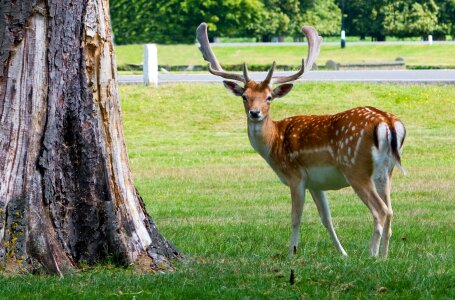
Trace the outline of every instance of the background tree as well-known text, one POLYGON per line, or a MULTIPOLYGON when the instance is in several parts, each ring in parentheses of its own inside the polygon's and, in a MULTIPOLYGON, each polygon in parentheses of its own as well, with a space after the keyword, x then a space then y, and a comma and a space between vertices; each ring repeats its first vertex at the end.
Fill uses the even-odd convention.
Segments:
POLYGON ((277 9, 271 10, 264 9, 257 14, 257 22, 251 24, 246 26, 247 30, 246 32, 249 36, 253 36, 258 40, 264 42, 270 42, 272 39, 272 37, 281 37, 281 41, 284 37, 284 36, 288 31, 288 26, 290 21, 289 17, 282 12, 277 9), (260 23, 259 27, 256 23, 260 23))
POLYGON ((169 268, 169 259, 179 256, 178 251, 159 234, 132 182, 124 141, 116 78, 116 71, 111 38, 108 1, 74 0, 70 2, 54 0, 4 0, 0 7, 0 146, 0 259, 2 268, 12 272, 44 271, 62 274, 73 271, 82 262, 94 264, 109 257, 121 264, 139 263, 155 268, 169 268))
MULTIPOLYGON (((453 34, 453 20, 455 20, 455 0, 425 0, 415 1, 407 0, 397 1, 377 0, 373 1, 355 0, 348 1, 344 0, 344 13, 346 17, 344 21, 348 35, 360 35, 362 39, 367 36, 371 36, 373 40, 385 40, 385 36, 408 37, 420 36, 425 38, 430 34, 435 34, 437 38, 445 38, 445 34, 453 34)), ((338 4, 342 7, 342 0, 338 0, 338 4)))
POLYGON ((115 40, 117 44, 153 42, 166 44, 173 43, 195 43, 194 30, 202 22, 207 22, 211 37, 230 36, 245 36, 245 32, 252 23, 258 25, 258 15, 262 14, 263 6, 259 0, 242 0, 208 1, 186 0, 182 1, 172 0, 159 0, 155 1, 141 0, 111 0, 111 12, 114 28, 115 40))
POLYGON ((323 35, 334 35, 338 34, 340 30, 341 14, 340 10, 333 0, 298 0, 286 1, 268 0, 264 1, 264 9, 258 15, 259 22, 251 24, 246 34, 254 36, 259 40, 266 42, 270 41, 273 36, 278 37, 281 42, 286 35, 290 35, 296 40, 302 40, 303 36, 301 30, 302 25, 307 24, 312 24, 317 27, 319 33, 323 35))
POLYGON ((338 0, 338 5, 344 9, 343 14, 345 15, 344 22, 345 28, 347 35, 356 36, 360 36, 362 40, 367 36, 371 36, 373 40, 384 41, 386 36, 386 30, 384 27, 384 19, 385 17, 383 7, 387 4, 387 0, 375 0, 371 1, 357 0, 353 0, 349 1, 345 0, 338 0))
POLYGON ((298 31, 298 36, 302 36, 301 32, 301 28, 302 24, 308 24, 316 26, 320 35, 327 36, 339 35, 341 30, 340 26, 341 22, 341 10, 333 0, 312 0, 312 5, 308 7, 303 9, 301 14, 301 19, 295 22, 294 31, 297 35, 297 29, 298 31))
POLYGON ((404 37, 421 36, 425 38, 430 34, 433 34, 438 25, 438 7, 433 0, 427 0, 419 2, 408 0, 403 0, 401 1, 395 1, 384 6, 383 9, 385 17, 384 18, 384 27, 388 35, 393 35, 399 37, 404 37))
POLYGON ((268 0, 228 0, 224 1, 176 0, 158 0, 154 1, 142 0, 111 0, 112 7, 111 12, 113 20, 115 36, 117 44, 154 42, 159 43, 194 43, 194 29, 202 22, 207 22, 211 37, 252 37, 262 41, 271 41, 272 37, 277 37, 281 40, 290 35, 295 40, 302 40, 301 28, 302 24, 311 24, 316 26, 321 35, 339 35, 341 22, 341 8, 345 16, 344 24, 347 35, 359 36, 363 39, 370 35, 373 40, 382 41, 388 36, 406 37, 415 36, 426 36, 432 32, 436 38, 444 38, 448 34, 454 34, 455 22, 455 0, 402 0, 398 1, 382 0, 292 0, 288 1, 268 0))
POLYGON ((446 35, 451 35, 455 41, 455 0, 434 0, 439 9, 438 19, 438 23, 436 28, 434 31, 435 39, 444 40, 446 39, 446 35))

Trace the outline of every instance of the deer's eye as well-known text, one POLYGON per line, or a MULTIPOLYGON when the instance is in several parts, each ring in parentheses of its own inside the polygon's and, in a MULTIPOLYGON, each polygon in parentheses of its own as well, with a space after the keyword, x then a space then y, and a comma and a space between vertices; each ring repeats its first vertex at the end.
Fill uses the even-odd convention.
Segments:
POLYGON ((272 100, 272 96, 270 95, 265 99, 269 102, 273 101, 272 100))
POLYGON ((247 97, 244 95, 242 95, 242 98, 245 103, 247 101, 247 97))

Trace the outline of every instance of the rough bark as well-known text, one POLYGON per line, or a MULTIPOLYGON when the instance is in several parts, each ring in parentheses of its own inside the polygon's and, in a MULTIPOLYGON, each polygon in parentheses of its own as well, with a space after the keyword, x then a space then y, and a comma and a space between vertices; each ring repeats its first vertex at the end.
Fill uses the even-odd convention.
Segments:
POLYGON ((0 0, 0 251, 0 264, 8 271, 42 271, 63 274, 75 269, 80 262, 95 263, 112 256, 123 265, 138 261, 150 264, 153 269, 170 267, 169 259, 179 256, 178 250, 159 234, 132 182, 124 141, 116 79, 117 75, 113 51, 107 0, 40 1, 0 0))

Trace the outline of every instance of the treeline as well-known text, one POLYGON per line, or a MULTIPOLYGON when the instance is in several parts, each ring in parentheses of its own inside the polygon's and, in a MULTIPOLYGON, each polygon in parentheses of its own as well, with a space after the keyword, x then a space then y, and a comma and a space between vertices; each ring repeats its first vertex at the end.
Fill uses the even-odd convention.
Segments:
POLYGON ((418 1, 404 0, 395 1, 387 0, 374 0, 370 1, 358 0, 339 0, 338 4, 342 8, 344 16, 343 20, 346 30, 349 35, 355 35, 364 38, 368 36, 375 40, 384 41, 387 36, 394 36, 399 38, 420 36, 426 38, 429 34, 433 35, 435 39, 443 40, 448 35, 455 36, 455 0, 422 0, 418 1))
POLYGON ((116 44, 126 44, 152 42, 164 44, 179 43, 194 43, 195 29, 202 21, 208 23, 209 37, 252 37, 259 41, 271 41, 273 36, 282 41, 287 35, 297 40, 303 38, 299 28, 304 24, 314 25, 323 36, 339 35, 342 22, 347 34, 380 41, 385 40, 386 36, 409 37, 433 35, 437 39, 443 39, 448 35, 455 36, 455 0, 422 0, 418 1, 404 0, 399 1, 383 0, 292 0, 288 1, 268 0, 210 0, 206 1, 188 0, 110 0, 111 19, 116 44))

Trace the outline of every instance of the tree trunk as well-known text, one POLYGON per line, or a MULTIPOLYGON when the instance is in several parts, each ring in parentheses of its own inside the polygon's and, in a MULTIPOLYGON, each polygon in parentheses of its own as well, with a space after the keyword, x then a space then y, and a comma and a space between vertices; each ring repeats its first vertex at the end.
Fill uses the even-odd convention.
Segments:
POLYGON ((82 262, 93 264, 109 257, 122 264, 140 263, 149 265, 154 269, 165 269, 170 267, 169 259, 179 257, 179 251, 159 234, 132 182, 124 141, 109 17, 108 0, 74 0, 70 1, 50 0, 1 0, 0 18, 0 262, 3 269, 10 272, 43 271, 60 274, 71 272, 82 262))
POLYGON ((271 36, 267 34, 263 34, 262 36, 261 34, 261 41, 264 42, 270 42, 271 40, 271 36))
POLYGON ((380 42, 386 41, 386 36, 380 33, 377 33, 373 35, 374 40, 380 42))

